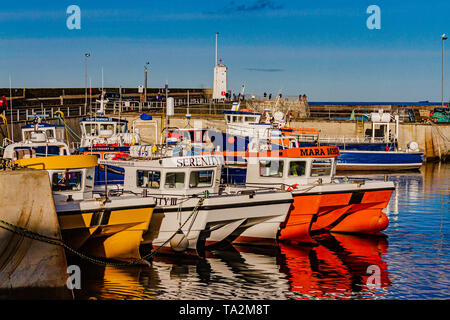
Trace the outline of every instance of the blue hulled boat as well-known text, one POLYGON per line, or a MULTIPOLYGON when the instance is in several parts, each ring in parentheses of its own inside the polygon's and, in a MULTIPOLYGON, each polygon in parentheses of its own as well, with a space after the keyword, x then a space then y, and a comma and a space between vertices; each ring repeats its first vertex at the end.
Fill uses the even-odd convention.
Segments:
MULTIPOLYGON (((212 143, 217 151, 259 151, 262 146, 266 150, 314 146, 338 146, 341 154, 337 159, 337 171, 358 170, 386 170, 390 171, 403 170, 416 170, 420 168, 423 162, 423 153, 419 150, 417 142, 408 143, 406 151, 401 150, 398 146, 398 130, 399 122, 398 117, 381 111, 377 113, 372 113, 365 118, 370 119, 372 128, 365 131, 363 137, 326 137, 320 136, 319 132, 312 129, 302 129, 290 128, 286 126, 287 122, 285 116, 278 111, 273 114, 266 112, 266 120, 262 122, 263 114, 248 110, 238 111, 224 111, 227 128, 226 132, 214 132, 215 139, 212 143), (394 128, 391 130, 392 123, 394 128)), ((244 159, 240 158, 224 159, 234 164, 245 163, 244 159)))

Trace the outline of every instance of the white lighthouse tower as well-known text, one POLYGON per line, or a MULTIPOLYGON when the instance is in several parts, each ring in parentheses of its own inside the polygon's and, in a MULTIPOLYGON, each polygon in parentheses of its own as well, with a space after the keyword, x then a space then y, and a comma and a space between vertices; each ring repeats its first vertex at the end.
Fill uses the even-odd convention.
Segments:
POLYGON ((215 58, 214 76, 213 95, 213 99, 225 99, 227 90, 227 67, 221 63, 218 63, 217 58, 218 58, 217 51, 217 45, 218 33, 216 33, 216 37, 215 58))

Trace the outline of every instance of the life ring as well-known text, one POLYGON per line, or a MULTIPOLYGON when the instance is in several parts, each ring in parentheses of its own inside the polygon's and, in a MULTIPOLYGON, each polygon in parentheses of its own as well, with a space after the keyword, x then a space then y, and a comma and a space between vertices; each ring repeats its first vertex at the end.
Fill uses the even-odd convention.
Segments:
POLYGON ((299 184, 293 184, 295 185, 290 185, 287 189, 287 191, 291 191, 295 189, 297 189, 298 185, 299 184))

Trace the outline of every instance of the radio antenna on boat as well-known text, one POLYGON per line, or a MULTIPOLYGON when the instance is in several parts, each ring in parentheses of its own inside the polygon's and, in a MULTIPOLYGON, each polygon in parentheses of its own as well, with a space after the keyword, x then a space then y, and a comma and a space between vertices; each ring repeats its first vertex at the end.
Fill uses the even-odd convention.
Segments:
POLYGON ((105 109, 104 111, 104 106, 109 100, 104 101, 104 83, 103 66, 102 69, 102 83, 101 98, 100 100, 96 100, 96 102, 100 103, 100 110, 97 111, 94 116, 96 119, 97 114, 98 114, 104 115, 105 109))
POLYGON ((189 90, 187 90, 187 107, 186 114, 185 116, 187 120, 187 124, 185 128, 189 128, 190 126, 190 121, 191 115, 189 111, 190 102, 189 101, 189 90))
MULTIPOLYGON (((11 111, 11 138, 13 142, 14 140, 14 133, 13 118, 13 114, 12 110, 13 106, 12 93, 12 84, 11 75, 9 75, 10 93, 10 99, 9 103, 11 111)), ((6 116, 6 111, 5 114, 6 116)))

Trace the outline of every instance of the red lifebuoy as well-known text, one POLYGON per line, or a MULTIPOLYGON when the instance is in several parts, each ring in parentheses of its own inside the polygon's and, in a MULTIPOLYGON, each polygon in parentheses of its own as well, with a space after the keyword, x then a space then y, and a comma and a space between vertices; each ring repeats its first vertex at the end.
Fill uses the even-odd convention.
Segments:
POLYGON ((297 189, 298 185, 299 184, 295 184, 293 185, 292 185, 287 188, 287 191, 291 191, 295 189, 297 189))

